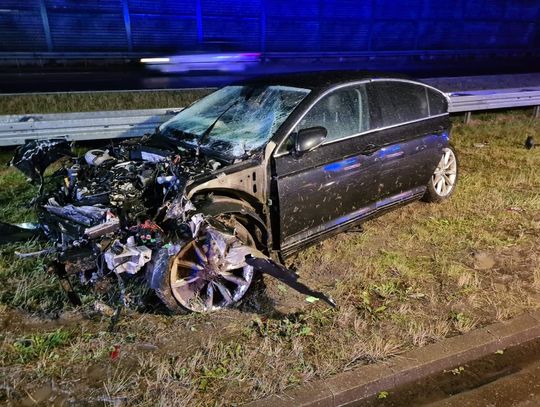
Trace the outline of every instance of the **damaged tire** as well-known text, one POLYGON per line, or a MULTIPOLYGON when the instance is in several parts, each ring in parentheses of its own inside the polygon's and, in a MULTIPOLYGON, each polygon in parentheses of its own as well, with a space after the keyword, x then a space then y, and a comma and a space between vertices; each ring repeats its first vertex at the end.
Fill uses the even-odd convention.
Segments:
POLYGON ((189 311, 179 305, 172 294, 168 278, 171 260, 172 257, 169 253, 168 248, 161 248, 153 257, 152 261, 147 266, 147 277, 149 281, 149 285, 155 292, 157 296, 170 312, 177 314, 185 314, 189 311))
POLYGON ((427 186, 427 189, 423 199, 427 202, 439 203, 449 198, 454 192, 458 181, 459 169, 459 164, 455 150, 453 146, 450 145, 443 149, 443 153, 441 158, 427 186))
MULTIPOLYGON (((185 244, 175 253, 170 253, 168 248, 161 248, 147 268, 150 285, 164 304, 172 313, 183 314, 190 312, 207 313, 238 305, 246 294, 254 278, 254 271, 253 267, 244 263, 239 268, 231 268, 231 264, 226 261, 216 248, 216 242, 211 239, 209 234, 205 233, 199 237, 191 240, 185 244)), ((247 229, 234 217, 229 217, 225 220, 219 220, 234 230, 236 239, 247 246, 255 247, 255 241, 247 229)), ((230 249, 226 246, 225 253, 230 249)))

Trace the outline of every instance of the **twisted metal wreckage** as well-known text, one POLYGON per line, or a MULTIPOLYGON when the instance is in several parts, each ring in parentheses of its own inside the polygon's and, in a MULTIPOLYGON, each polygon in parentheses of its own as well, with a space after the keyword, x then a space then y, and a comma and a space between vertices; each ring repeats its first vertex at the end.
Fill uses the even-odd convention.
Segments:
POLYGON ((334 306, 331 298, 300 283, 296 274, 269 257, 259 250, 247 230, 250 226, 236 216, 228 214, 209 214, 204 209, 212 206, 214 197, 210 194, 188 199, 185 192, 188 185, 195 179, 218 177, 227 165, 192 151, 169 145, 158 137, 144 137, 138 140, 130 140, 115 144, 104 150, 89 150, 83 157, 77 158, 66 140, 46 140, 32 141, 18 148, 10 164, 18 168, 34 183, 39 185, 39 194, 33 201, 39 218, 36 224, 13 225, 2 223, 0 243, 39 238, 52 242, 52 247, 35 253, 18 254, 23 257, 42 255, 48 256, 51 267, 58 275, 71 300, 76 304, 80 302, 70 283, 70 276, 78 275, 83 284, 95 284, 104 279, 115 277, 121 285, 126 275, 145 274, 145 280, 165 305, 172 311, 210 312, 236 303, 243 297, 257 272, 271 275, 300 292, 321 299, 334 306), (44 170, 60 159, 62 166, 45 179, 44 170))

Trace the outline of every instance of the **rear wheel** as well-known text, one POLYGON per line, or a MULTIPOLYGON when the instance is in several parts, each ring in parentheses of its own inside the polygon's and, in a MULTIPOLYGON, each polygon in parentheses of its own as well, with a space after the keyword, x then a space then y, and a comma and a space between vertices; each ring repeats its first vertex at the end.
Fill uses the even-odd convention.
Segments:
MULTIPOLYGON (((176 313, 196 312, 201 313, 209 313, 227 307, 237 305, 245 295, 252 282, 254 272, 253 267, 246 265, 239 267, 232 267, 225 259, 229 249, 229 242, 225 241, 218 242, 207 233, 200 233, 199 237, 188 242, 175 255, 169 255, 166 249, 162 249, 157 255, 151 271, 151 285, 155 290, 157 295, 170 310, 176 313)), ((246 228, 232 216, 227 220, 228 226, 233 227, 237 238, 243 243, 250 246, 255 246, 254 240, 246 228)))
POLYGON ((442 156, 428 184, 424 199, 429 202, 441 202, 449 198, 454 193, 458 178, 459 168, 457 156, 455 150, 452 146, 444 147, 442 156))

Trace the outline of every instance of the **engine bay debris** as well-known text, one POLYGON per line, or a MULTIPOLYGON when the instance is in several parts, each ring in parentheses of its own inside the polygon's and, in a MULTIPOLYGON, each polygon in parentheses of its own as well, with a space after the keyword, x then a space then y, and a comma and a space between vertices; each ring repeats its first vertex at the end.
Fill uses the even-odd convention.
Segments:
POLYGON ((18 168, 34 183, 39 185, 39 194, 32 202, 39 221, 34 225, 12 225, 0 222, 0 244, 37 238, 49 242, 49 248, 32 253, 18 253, 20 257, 45 256, 72 303, 79 306, 81 302, 70 280, 76 278, 83 284, 97 286, 104 279, 117 280, 123 293, 123 280, 139 274, 173 312, 179 308, 189 311, 208 312, 238 303, 246 293, 255 272, 274 277, 303 294, 322 299, 331 306, 336 306, 331 298, 300 283, 297 275, 280 264, 258 249, 247 232, 247 226, 236 220, 234 214, 207 215, 200 208, 212 200, 212 194, 205 194, 187 199, 186 188, 195 181, 222 177, 224 169, 233 164, 151 136, 137 141, 131 140, 111 145, 104 149, 91 149, 78 158, 66 140, 51 140, 31 141, 17 150, 10 164, 18 168), (52 163, 56 168, 45 177, 45 171, 52 163))

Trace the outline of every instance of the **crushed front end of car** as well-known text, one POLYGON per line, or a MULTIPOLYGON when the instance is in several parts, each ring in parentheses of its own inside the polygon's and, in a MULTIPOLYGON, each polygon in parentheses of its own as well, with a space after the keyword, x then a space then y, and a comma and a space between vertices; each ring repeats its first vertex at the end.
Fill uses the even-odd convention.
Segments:
POLYGON ((318 297, 333 305, 333 301, 323 294, 311 290, 297 281, 297 276, 265 255, 245 234, 245 226, 232 216, 206 214, 201 208, 212 204, 212 194, 202 194, 189 200, 186 191, 189 186, 222 177, 223 171, 231 162, 209 158, 195 149, 182 147, 181 143, 176 143, 158 133, 154 135, 113 144, 104 149, 87 151, 82 157, 76 157, 66 140, 33 141, 19 148, 11 162, 34 183, 39 184, 39 194, 31 204, 36 208, 38 223, 30 226, 0 224, 4 236, 2 242, 40 238, 49 242, 49 247, 36 253, 21 253, 21 257, 46 256, 72 302, 78 306, 80 302, 70 281, 75 275, 81 284, 96 286, 108 278, 121 283, 130 276, 139 276, 171 311, 208 312, 236 304, 243 298, 256 272, 270 274, 303 293, 318 297), (44 178, 45 168, 58 161, 56 169, 44 178))

